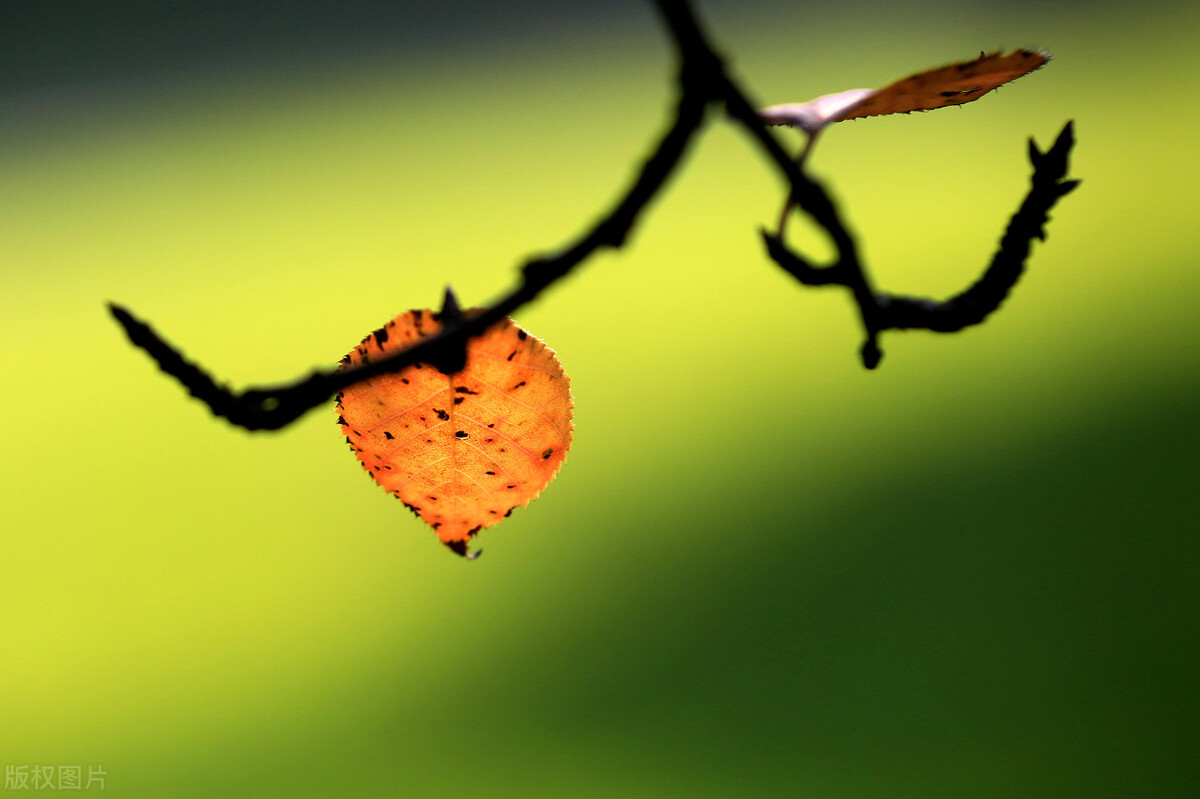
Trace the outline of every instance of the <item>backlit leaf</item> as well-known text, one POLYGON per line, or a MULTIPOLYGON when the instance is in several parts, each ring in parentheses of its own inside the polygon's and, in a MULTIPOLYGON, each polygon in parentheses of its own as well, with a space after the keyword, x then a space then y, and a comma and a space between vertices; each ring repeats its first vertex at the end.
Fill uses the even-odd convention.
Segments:
MULTIPOLYGON (((566 456, 572 440, 572 402, 568 379, 553 351, 507 319, 469 343, 466 367, 451 377, 428 365, 416 364, 398 372, 375 377, 346 389, 338 398, 339 421, 351 447, 367 472, 386 490, 396 496, 436 531, 441 541, 457 553, 466 556, 468 539, 533 500, 554 476, 566 456)), ((418 309, 400 315, 367 338, 342 360, 342 369, 385 356, 441 329, 435 313, 418 309)))

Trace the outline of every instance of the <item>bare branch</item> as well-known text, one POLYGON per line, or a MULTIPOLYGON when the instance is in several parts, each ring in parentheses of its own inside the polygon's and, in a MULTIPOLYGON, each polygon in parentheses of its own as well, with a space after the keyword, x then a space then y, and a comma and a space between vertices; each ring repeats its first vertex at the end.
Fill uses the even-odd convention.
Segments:
POLYGON ((866 368, 874 368, 882 356, 876 341, 880 330, 897 327, 949 329, 947 320, 982 318, 997 306, 1020 273, 1032 236, 1044 237, 1043 225, 1052 204, 1077 184, 1062 180, 1071 143, 1070 125, 1044 156, 1030 144, 1035 165, 1034 188, 1011 223, 991 268, 975 286, 944 304, 875 294, 860 263, 855 244, 830 197, 819 182, 806 175, 761 120, 755 105, 729 75, 723 62, 711 46, 687 0, 655 0, 679 54, 679 84, 674 119, 642 165, 634 181, 613 207, 572 244, 557 252, 530 259, 522 266, 520 283, 480 314, 467 317, 457 312, 457 303, 449 290, 441 314, 441 331, 392 356, 338 371, 319 371, 290 384, 250 388, 239 393, 219 384, 125 308, 111 303, 109 309, 131 340, 217 415, 249 430, 279 429, 352 384, 417 363, 428 363, 450 374, 463 368, 468 341, 541 294, 601 248, 621 248, 646 209, 682 161, 690 143, 704 123, 707 105, 720 101, 730 119, 743 127, 785 177, 793 202, 829 234, 838 254, 836 264, 819 269, 788 249, 780 238, 763 233, 770 256, 805 285, 842 285, 852 290, 867 336, 861 353, 866 368))
MULTIPOLYGON (((1069 153, 1074 143, 1073 124, 1069 121, 1045 155, 1030 141, 1030 158, 1034 168, 1030 189, 1021 206, 1012 218, 988 269, 977 282, 959 294, 944 301, 879 293, 868 299, 871 310, 863 313, 869 340, 873 342, 879 332, 888 329, 923 329, 939 332, 954 332, 981 322, 1001 305, 1023 272, 1033 239, 1045 239, 1045 226, 1049 212, 1059 199, 1079 186, 1078 180, 1066 180, 1069 153)), ((850 285, 853 276, 843 257, 831 267, 818 268, 785 246, 781 238, 763 232, 768 254, 783 268, 806 285, 850 285)))
MULTIPOLYGON (((679 164, 694 134, 702 126, 708 97, 696 90, 704 85, 685 58, 680 78, 680 94, 673 122, 644 163, 635 180, 615 206, 573 244, 554 254, 533 258, 523 266, 521 283, 478 315, 447 322, 440 332, 395 355, 351 369, 315 372, 295 383, 250 388, 238 393, 218 383, 128 310, 116 304, 108 305, 113 316, 121 324, 132 343, 146 351, 166 373, 178 379, 191 394, 209 406, 214 414, 249 430, 280 429, 350 385, 380 374, 398 371, 414 363, 427 363, 452 373, 465 357, 467 342, 530 301, 566 275, 601 247, 621 247, 642 213, 679 164)), ((703 70, 709 65, 699 61, 703 70)))
POLYGON ((1013 215, 987 271, 977 282, 959 294, 942 302, 925 299, 882 294, 876 298, 881 310, 880 323, 885 328, 909 329, 916 328, 942 332, 954 332, 980 323, 1000 306, 1021 276, 1034 239, 1046 240, 1045 226, 1051 210, 1058 200, 1076 188, 1080 181, 1065 179, 1068 166, 1068 155, 1074 143, 1072 123, 1068 122, 1048 152, 1041 154, 1034 141, 1030 140, 1030 158, 1034 168, 1030 189, 1018 211, 1013 215))

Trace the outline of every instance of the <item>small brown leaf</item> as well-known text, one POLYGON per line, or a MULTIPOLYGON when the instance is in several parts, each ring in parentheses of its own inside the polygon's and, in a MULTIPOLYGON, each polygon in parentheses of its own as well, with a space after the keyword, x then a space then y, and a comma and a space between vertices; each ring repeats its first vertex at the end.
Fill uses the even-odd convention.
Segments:
POLYGON ((796 126, 811 134, 834 122, 863 117, 931 110, 970 102, 1000 86, 1040 68, 1050 60, 1049 54, 1039 51, 1019 50, 1005 54, 1000 52, 985 54, 971 61, 955 63, 918 73, 877 90, 856 89, 820 97, 806 103, 784 104, 763 109, 759 114, 766 124, 796 126))
MULTIPOLYGON (((344 390, 337 404, 340 424, 355 455, 378 484, 397 497, 434 528, 442 542, 460 555, 467 555, 467 540, 533 500, 554 476, 566 456, 572 440, 572 404, 569 381, 553 351, 507 319, 469 343, 466 368, 450 377, 423 363, 365 381, 344 390)), ((400 315, 367 338, 344 359, 341 368, 350 368, 368 359, 377 360, 441 329, 441 324, 430 310, 413 310, 400 315)))

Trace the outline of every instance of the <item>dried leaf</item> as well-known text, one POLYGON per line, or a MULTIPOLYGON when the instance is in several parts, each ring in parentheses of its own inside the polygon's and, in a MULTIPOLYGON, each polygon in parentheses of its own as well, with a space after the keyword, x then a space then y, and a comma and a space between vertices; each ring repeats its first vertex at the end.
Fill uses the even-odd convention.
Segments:
MULTIPOLYGON (((466 367, 450 377, 427 365, 419 364, 351 386, 338 396, 339 421, 351 447, 369 475, 433 527, 442 542, 461 556, 467 554, 467 541, 484 528, 498 523, 516 508, 526 506, 550 482, 566 457, 572 438, 572 403, 568 379, 553 351, 507 319, 469 343, 466 367)), ((385 356, 439 330, 442 324, 431 310, 413 310, 400 315, 367 338, 342 360, 342 369, 385 356)))
POLYGON ((766 125, 786 125, 800 128, 811 134, 823 128, 838 116, 866 98, 876 93, 873 89, 854 89, 843 92, 821 96, 805 103, 782 104, 763 109, 758 113, 766 125))
POLYGON ((982 54, 975 60, 947 65, 916 74, 877 90, 858 89, 819 97, 806 103, 776 105, 762 110, 760 115, 766 124, 797 126, 811 134, 834 122, 863 117, 931 110, 970 102, 1000 86, 1025 75, 1045 65, 1050 59, 1049 54, 1039 51, 1020 50, 1006 54, 1002 53, 982 54))

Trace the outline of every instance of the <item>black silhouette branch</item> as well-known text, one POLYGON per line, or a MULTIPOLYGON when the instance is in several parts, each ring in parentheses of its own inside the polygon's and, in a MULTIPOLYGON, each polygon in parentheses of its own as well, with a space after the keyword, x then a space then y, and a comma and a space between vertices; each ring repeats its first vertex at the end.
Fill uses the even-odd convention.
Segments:
POLYGON ((440 316, 444 325, 439 332, 395 354, 356 367, 327 371, 319 370, 294 383, 235 391, 216 383, 206 371, 186 360, 180 351, 163 339, 147 324, 119 305, 109 304, 110 311, 125 330, 132 343, 146 351, 166 373, 178 379, 191 394, 209 406, 214 414, 249 430, 279 429, 352 384, 417 363, 428 363, 449 374, 460 371, 465 363, 467 342, 530 301, 574 269, 599 248, 622 246, 639 218, 679 164, 691 140, 702 125, 710 97, 704 88, 712 83, 705 75, 720 64, 702 41, 687 3, 663 1, 662 7, 680 52, 679 98, 672 123, 641 168, 633 183, 612 209, 574 243, 554 254, 533 258, 523 265, 520 284, 479 314, 466 317, 457 312, 457 300, 448 288, 440 316))
POLYGON ((1048 152, 1042 153, 1031 138, 1029 145, 1029 155, 1034 168, 1030 189, 1020 208, 1011 219, 997 251, 984 275, 966 290, 944 301, 868 292, 855 251, 838 245, 838 259, 832 266, 817 267, 787 248, 779 236, 763 233, 769 255, 783 268, 805 285, 841 285, 850 287, 860 308, 867 336, 862 352, 866 368, 874 368, 882 354, 877 345, 878 333, 888 329, 923 329, 939 332, 954 332, 981 322, 1001 305, 1023 272, 1033 239, 1044 240, 1049 212, 1059 199, 1078 187, 1079 180, 1066 180, 1069 153, 1074 143, 1072 123, 1068 122, 1048 152))
POLYGON ((892 327, 953 328, 936 326, 969 308, 981 318, 997 306, 1019 274, 1033 236, 1045 237, 1042 228, 1053 202, 1076 185, 1062 180, 1071 143, 1068 127, 1045 157, 1033 149, 1035 167, 1034 189, 1012 222, 990 270, 973 288, 946 303, 874 294, 858 260, 856 247, 828 194, 818 182, 806 175, 757 115, 756 106, 728 74, 724 63, 707 40, 687 0, 655 0, 679 55, 678 97, 672 122, 642 165, 633 182, 612 208, 567 248, 526 261, 518 284, 481 313, 467 316, 460 313, 454 295, 448 288, 440 316, 443 324, 441 331, 396 354, 352 368, 316 372, 293 383, 235 391, 218 383, 122 306, 108 306, 133 343, 147 352, 167 374, 173 376, 217 415, 250 430, 279 429, 352 384, 420 362, 452 374, 464 368, 467 342, 541 294, 602 248, 621 248, 643 214, 681 162, 691 141, 704 124, 708 106, 720 103, 732 120, 741 125, 785 176, 794 203, 829 234, 839 255, 835 265, 818 269, 765 233, 769 253, 779 264, 807 285, 839 284, 851 289, 869 337, 862 352, 867 368, 874 368, 881 356, 875 341, 879 331, 892 327), (1001 293, 993 302, 990 298, 998 288, 1001 293))

